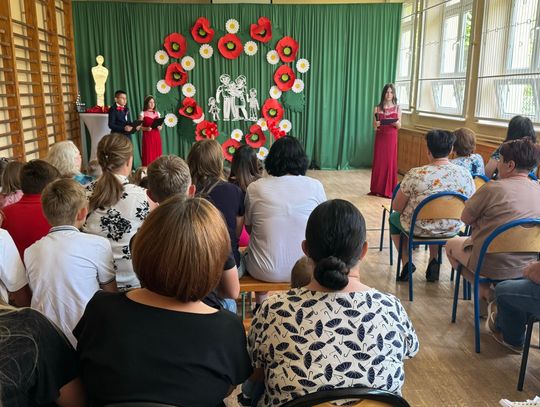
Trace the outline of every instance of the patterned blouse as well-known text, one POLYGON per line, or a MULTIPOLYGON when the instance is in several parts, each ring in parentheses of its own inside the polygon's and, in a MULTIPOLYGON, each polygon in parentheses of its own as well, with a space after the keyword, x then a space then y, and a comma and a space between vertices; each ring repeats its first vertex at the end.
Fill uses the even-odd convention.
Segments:
MULTIPOLYGON (((115 265, 117 270, 116 279, 119 288, 127 288, 140 287, 140 283, 133 271, 129 246, 130 240, 139 228, 149 212, 149 205, 145 189, 129 183, 128 178, 121 175, 115 175, 123 185, 124 191, 119 201, 111 207, 104 208, 100 207, 89 213, 82 231, 107 238, 111 243, 115 265)), ((89 198, 95 188, 96 180, 86 187, 89 198)))
MULTIPOLYGON (((405 176, 400 186, 401 191, 409 198, 406 206, 401 214, 400 219, 402 227, 408 231, 411 225, 412 217, 414 210, 420 202, 431 195, 441 192, 448 191, 456 192, 465 195, 468 199, 475 191, 475 186, 471 175, 469 171, 463 167, 452 164, 442 165, 430 165, 432 164, 421 167, 412 168, 405 176)), ((457 234, 463 225, 461 221, 456 219, 426 220, 417 220, 415 227, 415 236, 434 237, 439 237, 452 236, 457 234)))
POLYGON ((485 175, 485 170, 484 163, 483 159, 480 154, 472 154, 468 156, 458 157, 450 161, 454 164, 465 168, 473 175, 479 174, 481 175, 485 175))
POLYGON ((412 357, 418 352, 419 344, 415 331, 402 305, 396 297, 373 289, 362 292, 315 292, 301 288, 271 296, 264 302, 254 319, 248 337, 248 348, 254 368, 264 368, 266 389, 258 407, 279 405, 305 394, 325 389, 360 386, 382 389, 400 394, 404 379, 403 360, 412 357))

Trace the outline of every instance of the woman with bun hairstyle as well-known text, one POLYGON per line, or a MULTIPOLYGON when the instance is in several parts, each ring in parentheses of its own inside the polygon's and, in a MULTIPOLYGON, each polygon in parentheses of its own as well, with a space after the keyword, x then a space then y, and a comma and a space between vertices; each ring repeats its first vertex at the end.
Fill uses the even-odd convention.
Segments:
POLYGON ((306 237, 301 247, 314 266, 314 276, 309 285, 272 296, 264 302, 253 320, 248 337, 248 348, 255 370, 254 377, 265 377, 265 392, 258 406, 281 405, 296 397, 322 389, 358 386, 381 389, 400 394, 404 379, 403 360, 416 355, 419 346, 417 336, 407 315, 399 300, 392 295, 381 292, 362 283, 360 279, 360 260, 367 254, 366 229, 365 220, 357 208, 348 201, 336 199, 321 204, 314 209, 307 222, 306 237))

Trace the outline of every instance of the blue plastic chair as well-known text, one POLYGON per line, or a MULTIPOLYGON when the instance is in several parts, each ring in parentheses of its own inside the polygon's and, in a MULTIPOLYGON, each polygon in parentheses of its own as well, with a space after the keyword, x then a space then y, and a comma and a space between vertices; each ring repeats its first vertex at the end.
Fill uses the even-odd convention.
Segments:
MULTIPOLYGON (((390 206, 386 204, 381 205, 383 209, 382 215, 382 219, 380 235, 380 240, 379 251, 382 251, 383 249, 384 232, 386 227, 385 223, 386 221, 386 214, 387 212, 389 217, 393 210, 391 205, 400 187, 400 184, 397 184, 392 193, 392 200, 390 206)), ((389 251, 390 265, 393 265, 393 245, 389 231, 389 251)))
MULTIPOLYGON (((494 283, 505 281, 505 279, 491 279, 479 276, 485 255, 491 253, 540 253, 540 218, 526 218, 509 222, 496 228, 486 239, 482 245, 477 266, 474 273, 473 291, 474 307, 475 339, 475 349, 476 353, 480 353, 480 322, 479 299, 479 285, 482 283, 494 283), (495 247, 491 247, 492 243, 495 247)), ((456 282, 455 286, 452 313, 452 322, 456 323, 457 305, 459 297, 459 287, 462 265, 460 265, 457 270, 456 282)))
POLYGON ((410 229, 408 232, 403 230, 400 235, 400 242, 398 254, 396 281, 399 276, 402 253, 402 246, 403 236, 407 236, 409 241, 408 245, 409 253, 408 271, 409 279, 409 300, 413 302, 413 289, 412 260, 413 246, 418 245, 439 245, 438 261, 440 265, 442 262, 442 248, 452 236, 440 238, 432 237, 418 237, 414 236, 414 230, 416 221, 422 219, 460 219, 463 208, 467 199, 467 196, 451 191, 446 191, 431 195, 423 200, 415 209, 412 216, 410 229), (433 211, 435 206, 437 214, 426 217, 424 211, 433 211), (445 205, 438 205, 440 201, 445 201, 445 205), (458 204, 459 205, 449 205, 450 202, 458 204))
POLYGON ((529 178, 534 181, 538 182, 538 178, 534 172, 530 172, 528 175, 529 178))
MULTIPOLYGON (((301 396, 280 406, 283 407, 309 407, 327 405, 325 403, 341 400, 356 400, 359 402, 363 400, 371 400, 379 402, 390 407, 410 407, 410 404, 402 397, 394 393, 384 390, 369 388, 355 387, 349 388, 338 388, 326 390, 322 390, 301 396)), ((353 406, 359 405, 356 402, 353 406)))

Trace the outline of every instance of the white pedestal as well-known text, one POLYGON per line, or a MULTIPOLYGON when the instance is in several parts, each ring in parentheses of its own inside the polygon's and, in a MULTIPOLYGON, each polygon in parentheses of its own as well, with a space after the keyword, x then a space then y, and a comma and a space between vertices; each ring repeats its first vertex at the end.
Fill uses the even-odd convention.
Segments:
MULTIPOLYGON (((80 121, 84 124, 81 128, 81 136, 82 140, 85 140, 85 133, 84 126, 88 129, 91 138, 90 155, 88 161, 95 160, 97 157, 97 146, 102 137, 103 137, 111 132, 108 126, 108 114, 94 113, 79 113, 80 121)), ((85 150, 83 153, 83 159, 88 158, 88 154, 85 150)), ((86 144, 82 142, 83 148, 86 144)))

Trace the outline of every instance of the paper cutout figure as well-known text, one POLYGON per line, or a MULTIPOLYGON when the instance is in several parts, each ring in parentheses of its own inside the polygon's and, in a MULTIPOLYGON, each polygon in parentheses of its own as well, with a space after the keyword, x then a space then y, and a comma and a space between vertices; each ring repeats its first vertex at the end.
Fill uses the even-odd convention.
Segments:
POLYGON ((241 75, 236 78, 235 83, 235 88, 232 93, 237 96, 238 104, 235 103, 236 112, 241 111, 244 117, 244 120, 248 121, 249 119, 248 114, 246 108, 246 96, 247 96, 245 87, 247 80, 244 75, 241 75))
POLYGON ((103 66, 104 58, 101 54, 96 57, 96 61, 98 65, 91 68, 92 75, 94 79, 95 84, 95 88, 97 100, 97 106, 101 107, 105 106, 104 98, 105 92, 105 84, 108 77, 108 69, 103 66))
POLYGON ((213 120, 213 121, 217 121, 220 120, 219 112, 221 110, 217 105, 216 99, 214 97, 210 97, 208 103, 209 109, 209 113, 212 114, 213 120))
POLYGON ((226 74, 221 74, 220 79, 221 84, 217 89, 215 98, 217 103, 220 104, 220 96, 223 95, 223 121, 230 121, 230 116, 232 111, 233 117, 233 121, 238 121, 239 119, 238 113, 235 107, 235 95, 232 93, 235 92, 235 84, 231 83, 231 79, 230 75, 226 74))
POLYGON ((249 90, 249 96, 247 100, 248 102, 250 111, 249 118, 250 121, 256 121, 258 120, 259 112, 260 107, 257 98, 257 89, 253 88, 249 90))
POLYGON ((256 98, 257 92, 254 88, 250 90, 250 94, 248 97, 247 84, 247 78, 243 75, 239 75, 233 83, 229 74, 221 74, 220 79, 221 84, 217 87, 215 99, 210 97, 209 102, 210 113, 215 114, 218 118, 213 120, 219 120, 219 113, 220 109, 218 105, 221 103, 221 97, 223 97, 223 121, 237 121, 241 120, 250 121, 256 121, 258 117, 259 104, 256 98), (246 102, 249 102, 250 112, 248 115, 246 102), (242 118, 240 114, 242 112, 242 118))

